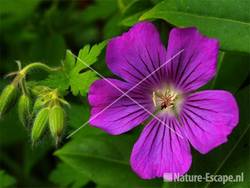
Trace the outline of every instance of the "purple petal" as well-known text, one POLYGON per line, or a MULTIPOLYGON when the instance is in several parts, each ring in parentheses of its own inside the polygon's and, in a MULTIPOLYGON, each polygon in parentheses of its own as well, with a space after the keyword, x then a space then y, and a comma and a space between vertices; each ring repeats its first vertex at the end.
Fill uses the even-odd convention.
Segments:
POLYGON ((131 157, 130 161, 133 169, 141 178, 148 179, 159 177, 168 177, 168 180, 171 180, 171 175, 169 178, 169 174, 174 173, 177 175, 182 175, 186 173, 190 167, 192 160, 191 152, 188 141, 185 137, 181 137, 182 133, 176 120, 168 118, 162 120, 167 123, 165 125, 159 121, 155 119, 150 122, 144 129, 139 138, 134 146, 131 157), (172 128, 175 131, 171 131, 166 125, 172 128))
MULTIPOLYGON (((149 117, 148 113, 138 105, 126 96, 122 96, 123 93, 117 89, 108 82, 110 82, 124 92, 128 91, 131 87, 131 84, 126 83, 118 80, 112 79, 108 79, 104 80, 97 80, 91 85, 88 97, 89 102, 92 107, 91 112, 90 122, 93 126, 98 127, 111 134, 120 134, 130 130, 142 122, 149 117), (118 100, 119 96, 121 98, 118 100)), ((152 110, 152 103, 150 97, 146 95, 146 93, 136 88, 127 94, 145 108, 151 112, 152 110)))
POLYGON ((193 28, 179 29, 175 28, 170 32, 169 41, 167 52, 167 60, 173 56, 181 50, 184 49, 184 51, 177 57, 172 60, 168 65, 167 70, 168 76, 171 82, 177 87, 187 92, 194 90, 205 84, 215 75, 216 71, 217 59, 219 44, 217 40, 203 36, 197 29, 193 28))
POLYGON ((183 124, 184 131, 187 137, 195 149, 204 154, 208 152, 214 148, 227 141, 227 136, 232 132, 233 128, 237 125, 239 118, 239 113, 237 104, 233 96, 229 92, 223 91, 213 90, 215 91, 203 91, 192 94, 188 96, 186 101, 183 107, 183 111, 181 116, 181 120, 183 124))
MULTIPOLYGON (((118 37, 112 39, 109 43, 107 48, 106 59, 108 67, 110 68, 112 72, 127 81, 131 83, 137 83, 154 71, 163 63, 166 61, 166 50, 161 42, 159 34, 157 30, 153 24, 149 22, 140 22, 132 27, 129 31, 118 37)), ((162 77, 162 69, 161 69, 147 79, 143 84, 152 84, 159 81, 162 77)))

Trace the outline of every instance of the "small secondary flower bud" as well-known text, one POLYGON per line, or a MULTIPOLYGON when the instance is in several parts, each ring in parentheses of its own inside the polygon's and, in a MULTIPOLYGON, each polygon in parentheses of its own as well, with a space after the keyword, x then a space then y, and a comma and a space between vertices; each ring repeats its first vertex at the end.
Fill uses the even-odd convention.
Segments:
POLYGON ((19 99, 18 104, 18 113, 19 119, 24 126, 27 126, 29 123, 31 116, 30 111, 31 105, 31 101, 29 97, 27 95, 23 94, 19 99))
POLYGON ((7 85, 2 92, 0 98, 0 119, 1 117, 7 110, 9 108, 11 104, 15 99, 17 92, 17 88, 12 84, 8 85, 7 85))
POLYGON ((48 120, 49 112, 49 108, 44 108, 40 110, 37 115, 34 121, 34 123, 32 129, 31 138, 33 143, 37 141, 42 135, 44 132, 45 131, 48 120))

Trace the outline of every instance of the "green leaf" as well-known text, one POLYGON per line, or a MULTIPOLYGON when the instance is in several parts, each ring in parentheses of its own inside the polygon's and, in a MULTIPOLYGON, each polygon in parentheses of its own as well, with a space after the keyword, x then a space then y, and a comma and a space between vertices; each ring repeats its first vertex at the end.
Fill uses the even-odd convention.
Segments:
MULTIPOLYGON (((113 186, 121 188, 125 188, 129 187, 133 188, 142 187, 155 187, 160 185, 161 181, 153 180, 155 181, 146 181, 139 178, 135 174, 131 169, 129 163, 129 159, 131 148, 136 139, 131 135, 125 135, 117 137, 104 134, 97 134, 93 135, 89 134, 79 136, 77 137, 67 144, 62 148, 55 153, 60 159, 80 172, 86 175, 88 178, 101 185, 111 187, 109 186, 113 186)), ((83 134, 85 128, 82 131, 83 134)))
POLYGON ((127 26, 131 26, 137 22, 140 16, 144 13, 146 9, 148 9, 152 7, 152 3, 148 0, 132 0, 125 8, 124 6, 123 15, 123 20, 121 22, 122 25, 127 26))
POLYGON ((123 20, 121 22, 122 25, 127 26, 131 26, 135 24, 138 20, 142 14, 146 12, 146 10, 152 7, 152 5, 151 1, 147 0, 133 0, 128 4, 124 10, 123 15, 123 20))
POLYGON ((62 71, 60 72, 54 73, 49 75, 46 79, 39 82, 39 84, 48 86, 48 87, 52 88, 57 89, 61 92, 64 93, 69 87, 69 80, 67 74, 64 74, 66 73, 62 71))
POLYGON ((84 185, 88 183, 89 179, 85 177, 85 175, 81 173, 82 172, 76 170, 70 166, 64 163, 59 163, 56 168, 57 169, 53 170, 51 174, 49 179, 54 183, 60 186, 60 187, 75 188, 80 188, 84 186, 84 185))
POLYGON ((104 38, 107 39, 111 38, 120 34, 122 30, 120 23, 122 18, 121 14, 115 14, 114 16, 107 21, 103 29, 104 29, 103 32, 104 38))
POLYGON ((79 91, 82 96, 86 95, 88 89, 90 85, 93 81, 97 79, 96 74, 96 73, 92 71, 88 71, 81 73, 81 71, 82 71, 90 66, 97 61, 97 58, 101 53, 103 49, 106 45, 106 41, 103 41, 102 43, 94 45, 95 46, 90 47, 90 45, 87 45, 82 48, 79 53, 74 68, 70 71, 69 76, 69 82, 73 95, 78 95, 79 91))
POLYGON ((152 6, 152 2, 151 4, 150 0, 132 0, 131 2, 127 4, 127 5, 123 11, 123 15, 126 16, 128 16, 144 10, 147 8, 150 8, 152 6))
POLYGON ((87 123, 89 120, 89 116, 90 112, 89 107, 87 104, 83 104, 79 105, 74 103, 72 103, 70 109, 69 111, 68 109, 68 124, 70 129, 68 129, 68 135, 72 133, 80 127, 83 126, 81 129, 71 136, 75 137, 73 138, 85 136, 88 135, 92 135, 90 136, 102 134, 104 132, 97 128, 89 126, 89 124, 87 123))
POLYGON ((0 171, 0 187, 3 188, 7 188, 12 187, 16 184, 16 180, 11 176, 6 173, 5 171, 1 170, 0 171))
POLYGON ((95 46, 90 47, 90 45, 86 45, 80 50, 77 58, 75 58, 75 55, 69 50, 66 51, 66 54, 65 59, 63 63, 63 70, 59 72, 50 74, 47 79, 44 80, 39 83, 43 84, 52 88, 56 88, 58 89, 63 93, 70 87, 72 93, 76 96, 80 93, 83 96, 85 96, 91 83, 97 79, 96 73, 91 70, 86 71, 92 64, 96 62, 98 57, 101 53, 107 42, 103 41, 102 43, 94 45, 95 46))
POLYGON ((26 141, 23 148, 23 159, 22 174, 27 177, 32 175, 32 170, 37 164, 41 164, 41 162, 46 156, 48 152, 52 149, 53 149, 53 145, 51 144, 51 140, 50 140, 47 138, 40 142, 42 143, 35 146, 37 147, 32 148, 29 140, 26 141))
POLYGON ((166 0, 161 3, 157 4, 154 8, 144 14, 139 20, 152 19, 156 19, 158 18, 163 19, 172 24, 176 26, 183 27, 189 27, 194 26, 198 28, 201 32, 210 37, 214 37, 219 39, 222 49, 226 50, 246 52, 250 53, 250 46, 248 41, 250 41, 250 12, 249 14, 250 0, 245 0, 237 1, 237 3, 233 0, 222 0, 218 1, 204 0, 200 1, 194 0, 166 0))
POLYGON ((70 50, 66 50, 66 54, 64 62, 63 67, 65 73, 69 74, 72 69, 74 68, 75 62, 75 58, 73 54, 70 50))
POLYGON ((79 127, 84 123, 89 120, 89 106, 86 104, 79 105, 72 103, 69 111, 68 112, 68 123, 70 127, 74 128, 74 129, 79 127))
POLYGON ((92 82, 96 80, 97 78, 95 73, 91 71, 87 71, 83 73, 77 73, 75 72, 70 75, 70 82, 71 90, 72 94, 76 96, 80 93, 83 96, 85 96, 89 88, 89 87, 92 83, 92 82))
POLYGON ((74 71, 78 72, 87 67, 90 66, 97 61, 97 58, 101 53, 104 47, 106 46, 107 42, 108 41, 104 41, 100 43, 92 46, 91 48, 90 45, 88 45, 84 46, 79 52, 78 56, 74 70, 74 71))
POLYGON ((121 24, 125 26, 130 26, 134 25, 145 11, 141 11, 141 12, 136 13, 131 16, 130 16, 126 18, 121 21, 121 24))
POLYGON ((235 93, 241 86, 247 78, 247 77, 250 72, 249 62, 250 56, 249 54, 241 53, 230 52, 226 52, 225 54, 222 62, 218 69, 217 75, 212 88, 215 89, 222 89, 227 90, 233 93, 235 93))

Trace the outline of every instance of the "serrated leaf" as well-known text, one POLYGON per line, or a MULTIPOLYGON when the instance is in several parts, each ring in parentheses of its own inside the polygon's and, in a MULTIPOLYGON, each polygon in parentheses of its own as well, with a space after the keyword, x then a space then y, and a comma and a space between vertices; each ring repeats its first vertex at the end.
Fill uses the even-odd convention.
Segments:
POLYGON ((107 42, 103 41, 102 43, 94 45, 94 46, 87 45, 82 48, 79 52, 79 54, 77 58, 75 58, 75 55, 69 50, 66 51, 65 59, 63 63, 63 67, 62 71, 55 73, 50 74, 47 79, 44 80, 40 82, 40 83, 50 87, 52 88, 56 88, 63 93, 64 92, 70 87, 71 91, 75 96, 79 94, 79 93, 83 96, 85 96, 91 83, 97 79, 95 72, 88 70, 90 71, 84 71, 84 69, 86 69, 94 63, 96 62, 98 57, 101 53, 107 42))
POLYGON ((90 85, 93 81, 97 79, 96 74, 92 71, 87 71, 83 73, 81 73, 82 70, 87 68, 97 61, 98 56, 100 55, 107 42, 103 41, 102 43, 94 45, 95 46, 90 47, 90 45, 87 45, 83 47, 80 51, 74 67, 70 72, 69 75, 71 91, 72 91, 73 95, 78 95, 79 93, 83 96, 86 95, 88 89, 90 85))
POLYGON ((74 72, 78 72, 87 67, 92 65, 93 63, 97 61, 97 57, 99 56, 102 51, 102 50, 106 45, 107 41, 103 41, 102 43, 94 45, 91 47, 88 45, 84 46, 79 52, 75 67, 73 70, 74 72))
POLYGON ((97 78, 95 73, 91 71, 87 71, 83 73, 79 73, 73 72, 75 73, 71 73, 70 78, 70 85, 72 94, 76 96, 80 93, 83 96, 85 96, 88 90, 88 89, 92 82, 96 80, 97 78))

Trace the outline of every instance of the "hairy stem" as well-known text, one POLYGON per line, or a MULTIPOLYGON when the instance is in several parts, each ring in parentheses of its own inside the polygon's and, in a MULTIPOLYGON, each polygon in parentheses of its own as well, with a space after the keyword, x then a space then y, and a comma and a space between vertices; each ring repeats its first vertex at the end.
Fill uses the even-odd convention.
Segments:
POLYGON ((56 67, 52 68, 45 64, 39 62, 35 62, 35 63, 30 64, 23 68, 20 72, 24 74, 27 74, 27 72, 33 69, 41 69, 48 72, 52 72, 61 70, 61 67, 56 67))

